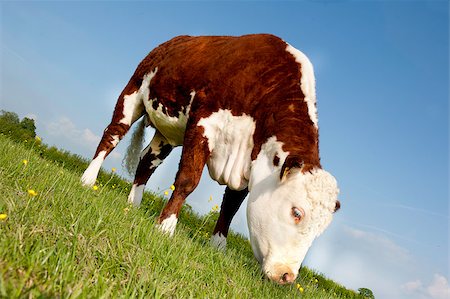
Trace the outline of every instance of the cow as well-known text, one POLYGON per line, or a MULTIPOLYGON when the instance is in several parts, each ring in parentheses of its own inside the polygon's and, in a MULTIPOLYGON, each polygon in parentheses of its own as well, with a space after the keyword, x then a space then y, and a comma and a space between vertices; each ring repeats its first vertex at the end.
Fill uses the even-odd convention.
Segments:
POLYGON ((319 155, 315 79, 312 64, 303 53, 278 37, 268 34, 253 34, 241 36, 181 36, 173 38, 152 50, 141 62, 120 95, 114 110, 111 123, 106 127, 93 159, 82 177, 82 184, 93 186, 103 161, 129 130, 133 123, 142 118, 142 123, 155 129, 154 137, 140 155, 128 201, 138 207, 142 199, 145 185, 155 170, 176 146, 182 146, 182 153, 171 196, 157 220, 157 226, 163 232, 173 236, 181 207, 186 198, 198 185, 203 169, 206 164, 211 178, 226 187, 218 220, 211 240, 218 248, 224 248, 231 220, 248 194, 247 218, 251 247, 266 277, 280 284, 294 283, 302 262, 314 239, 323 232, 332 220, 334 212, 341 206, 337 198, 339 190, 335 178, 321 167, 319 155))

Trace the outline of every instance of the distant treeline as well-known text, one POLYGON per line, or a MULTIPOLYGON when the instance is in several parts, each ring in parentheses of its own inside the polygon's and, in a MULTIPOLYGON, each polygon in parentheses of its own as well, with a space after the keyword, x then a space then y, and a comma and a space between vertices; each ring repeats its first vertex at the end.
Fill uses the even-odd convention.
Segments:
POLYGON ((30 118, 26 117, 20 120, 17 114, 13 112, 9 112, 2 110, 0 112, 0 133, 7 135, 16 140, 22 140, 22 141, 26 140, 30 141, 36 137, 36 128, 34 120, 30 118))

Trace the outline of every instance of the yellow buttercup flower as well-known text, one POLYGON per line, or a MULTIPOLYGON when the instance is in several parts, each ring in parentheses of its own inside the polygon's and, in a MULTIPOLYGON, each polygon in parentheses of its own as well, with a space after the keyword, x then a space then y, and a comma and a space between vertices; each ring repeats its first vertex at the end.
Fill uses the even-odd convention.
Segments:
POLYGON ((0 215, 0 221, 2 221, 6 220, 8 216, 6 215, 8 214, 3 213, 1 214, 0 215))
POLYGON ((116 172, 117 169, 114 167, 111 169, 113 173, 116 172))
POLYGON ((91 188, 95 191, 97 191, 99 187, 96 185, 95 185, 91 188))
POLYGON ((37 143, 39 143, 43 140, 38 136, 36 136, 35 139, 37 143))
POLYGON ((171 185, 170 188, 173 192, 175 190, 175 186, 173 185, 171 185))
POLYGON ((166 196, 168 196, 169 192, 167 191, 165 191, 164 194, 166 196))
POLYGON ((35 195, 36 197, 37 193, 35 190, 31 189, 29 189, 28 192, 29 195, 34 197, 35 195))
POLYGON ((218 205, 214 205, 216 206, 213 206, 212 211, 214 212, 218 211, 219 208, 218 205))
POLYGON ((299 284, 297 284, 296 287, 299 291, 301 293, 305 292, 304 291, 303 287, 299 284))
POLYGON ((208 202, 211 202, 213 198, 211 194, 211 196, 209 198, 208 202))
POLYGON ((26 166, 28 164, 28 160, 24 159, 23 161, 22 159, 22 163, 26 166))

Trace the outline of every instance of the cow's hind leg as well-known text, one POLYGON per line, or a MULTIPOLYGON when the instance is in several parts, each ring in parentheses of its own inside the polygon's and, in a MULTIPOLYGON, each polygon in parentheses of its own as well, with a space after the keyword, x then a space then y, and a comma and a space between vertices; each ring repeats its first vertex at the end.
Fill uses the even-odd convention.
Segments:
POLYGON ((95 184, 99 171, 103 162, 106 157, 117 145, 129 130, 132 124, 144 114, 145 110, 142 100, 142 97, 138 91, 139 87, 133 84, 134 81, 130 81, 129 83, 123 91, 116 105, 111 122, 104 131, 103 135, 95 153, 93 159, 81 178, 83 185, 90 186, 95 184))
POLYGON ((224 194, 223 200, 221 206, 220 214, 215 227, 210 242, 212 246, 219 248, 217 249, 224 250, 226 247, 226 240, 231 222, 232 220, 248 193, 248 189, 246 188, 240 191, 233 190, 227 187, 224 194))
POLYGON ((156 169, 170 153, 173 148, 167 141, 162 134, 157 131, 156 132, 147 148, 143 150, 137 168, 133 185, 130 193, 128 197, 128 202, 136 206, 140 205, 143 195, 145 185, 150 177, 156 169))
POLYGON ((173 235, 178 220, 178 216, 182 205, 187 197, 197 186, 200 180, 204 166, 210 153, 209 151, 207 139, 202 135, 203 131, 201 128, 195 125, 191 126, 191 130, 187 129, 185 134, 182 154, 178 170, 174 184, 175 188, 168 202, 162 211, 158 219, 158 226, 161 231, 167 233, 171 236, 173 235))

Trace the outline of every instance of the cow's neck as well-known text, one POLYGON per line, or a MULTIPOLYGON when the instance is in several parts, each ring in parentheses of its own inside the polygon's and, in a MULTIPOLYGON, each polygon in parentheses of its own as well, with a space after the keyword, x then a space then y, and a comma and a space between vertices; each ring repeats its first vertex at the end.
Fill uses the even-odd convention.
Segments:
POLYGON ((282 165, 289 153, 283 150, 283 143, 278 140, 276 136, 271 136, 261 145, 260 150, 256 158, 252 161, 250 174, 249 187, 250 192, 253 186, 262 182, 271 184, 275 183, 276 178, 279 177, 279 173, 282 165))

